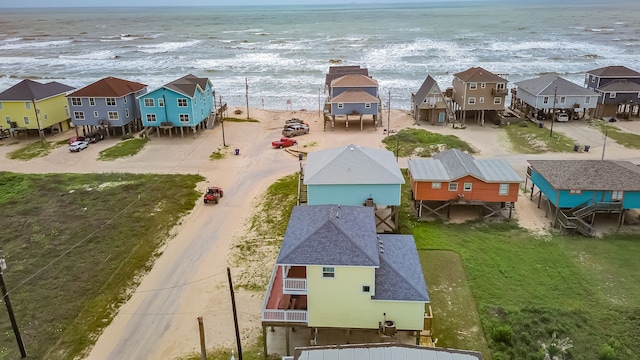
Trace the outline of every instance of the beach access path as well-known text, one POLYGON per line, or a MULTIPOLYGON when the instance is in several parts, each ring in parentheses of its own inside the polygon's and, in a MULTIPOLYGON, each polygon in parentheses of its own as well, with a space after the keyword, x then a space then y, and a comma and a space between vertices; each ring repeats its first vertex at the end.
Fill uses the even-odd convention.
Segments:
MULTIPOLYGON (((81 153, 69 153, 66 147, 54 149, 48 156, 25 162, 9 160, 4 154, 26 143, 0 146, 0 170, 24 173, 52 173, 57 172, 84 173, 107 172, 156 173, 164 174, 177 173, 200 174, 207 179, 197 187, 203 192, 207 186, 222 186, 225 196, 218 205, 206 204, 199 200, 192 211, 172 232, 176 235, 167 241, 152 269, 142 278, 139 286, 98 339, 86 359, 172 359, 190 352, 200 352, 197 316, 203 316, 207 345, 233 347, 235 338, 226 274, 232 240, 245 233, 245 220, 250 216, 254 200, 279 178, 299 171, 298 159, 285 151, 271 148, 271 141, 279 139, 284 120, 295 117, 305 120, 311 127, 310 134, 298 137, 299 146, 291 148, 309 152, 349 144, 382 148, 386 125, 374 130, 370 126, 361 132, 357 122, 351 122, 349 129, 340 128, 324 131, 319 113, 312 111, 286 111, 250 109, 251 117, 260 123, 225 123, 225 142, 229 146, 225 159, 211 161, 208 156, 222 147, 222 129, 203 130, 194 138, 190 135, 153 137, 141 152, 133 157, 106 162, 96 160, 98 152, 115 144, 119 139, 108 139, 92 145, 81 153), (234 148, 239 148, 240 154, 234 155, 234 148)), ((455 135, 472 144, 479 152, 475 158, 504 158, 524 177, 528 159, 601 159, 602 135, 582 122, 559 124, 553 129, 592 146, 590 152, 530 155, 512 153, 504 134, 493 125, 482 127, 471 124, 465 129, 426 125, 416 125, 407 111, 393 110, 390 118, 391 130, 398 131, 407 127, 422 128, 432 132, 455 135)), ((257 340, 260 332, 260 317, 263 295, 237 289, 236 300, 242 337, 245 342, 257 340)), ((549 221, 525 193, 516 206, 515 217, 521 226, 542 232, 546 231, 549 221)), ((640 151, 626 149, 610 140, 606 146, 606 159, 622 159, 640 162, 640 151)), ((632 132, 640 133, 640 122, 629 122, 624 124, 632 132)), ((73 134, 57 134, 52 140, 60 140, 73 134)), ((399 166, 406 169, 406 159, 400 158, 399 166)), ((455 215, 452 221, 463 220, 464 215, 455 215)))

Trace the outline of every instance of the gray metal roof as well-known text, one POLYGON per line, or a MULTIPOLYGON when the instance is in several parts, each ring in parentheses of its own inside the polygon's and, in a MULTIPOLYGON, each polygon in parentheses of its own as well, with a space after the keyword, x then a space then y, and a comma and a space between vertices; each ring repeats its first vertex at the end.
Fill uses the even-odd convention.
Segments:
POLYGON ((514 83, 517 87, 517 91, 521 90, 536 96, 554 96, 554 94, 558 96, 598 96, 598 94, 592 90, 571 82, 556 75, 545 75, 535 78, 521 81, 514 83))
POLYGON ((171 82, 163 86, 172 90, 192 98, 196 95, 196 89, 199 87, 203 92, 206 87, 208 82, 208 78, 199 78, 191 74, 185 76, 171 82))
POLYGON ((277 260, 277 264, 288 265, 363 266, 376 267, 380 265, 374 211, 373 207, 328 205, 316 205, 312 206, 297 206, 293 209, 277 260))
POLYGON ((309 185, 366 184, 404 184, 404 178, 392 152, 387 150, 370 148, 351 144, 349 145, 312 152, 308 154, 307 163, 305 167, 304 183, 309 185))
POLYGON ((595 190, 640 191, 640 167, 628 161, 594 160, 528 160, 534 170, 545 178, 555 190, 595 190))
POLYGON ((431 159, 426 158, 408 159, 408 167, 414 181, 452 181, 469 175, 488 183, 521 183, 523 180, 505 159, 496 159, 476 160, 471 156, 457 149, 450 149, 437 154, 431 159))
POLYGON ((624 77, 628 78, 633 77, 640 77, 640 73, 624 66, 608 66, 588 71, 585 73, 595 75, 601 77, 624 77))
POLYGON ((382 234, 378 237, 380 265, 375 272, 375 295, 371 299, 378 300, 419 301, 429 302, 429 297, 414 238, 412 235, 404 235, 382 234))
POLYGON ((295 349, 294 360, 482 360, 482 354, 478 352, 441 348, 427 347, 397 343, 377 343, 373 344, 358 344, 336 345, 305 347, 299 347, 295 349))
POLYGON ((422 104, 425 100, 427 96, 430 92, 433 87, 438 85, 435 79, 429 75, 426 78, 415 95, 415 99, 414 100, 416 105, 422 104))
POLYGON ((56 82, 51 82, 43 84, 29 79, 26 79, 0 93, 0 100, 9 101, 17 101, 40 100, 66 93, 74 89, 73 87, 56 82))
POLYGON ((614 80, 604 85, 599 87, 598 90, 608 92, 640 92, 640 84, 632 81, 624 80, 614 80))

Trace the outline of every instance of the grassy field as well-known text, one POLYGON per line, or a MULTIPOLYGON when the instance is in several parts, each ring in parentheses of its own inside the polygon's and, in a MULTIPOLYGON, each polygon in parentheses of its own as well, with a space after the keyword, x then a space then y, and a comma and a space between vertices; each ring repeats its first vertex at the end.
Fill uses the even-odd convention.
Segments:
POLYGON ((27 161, 39 157, 43 157, 47 155, 54 149, 63 145, 66 145, 67 140, 56 142, 55 143, 48 141, 36 141, 28 144, 22 147, 7 154, 7 157, 14 160, 18 160, 27 161))
POLYGON ((602 120, 596 119, 589 120, 589 125, 599 130, 608 137, 614 140, 619 144, 627 148, 636 149, 640 149, 640 136, 636 134, 625 132, 620 130, 615 126, 609 123, 602 120))
POLYGON ((548 123, 542 128, 535 124, 528 122, 521 122, 523 123, 502 126, 501 128, 504 129, 514 151, 525 154, 535 154, 547 152, 569 152, 573 151, 575 140, 569 138, 559 132, 555 132, 551 133, 550 123, 548 123))
POLYGON ((467 143, 453 135, 445 135, 434 133, 421 129, 404 129, 395 134, 387 137, 382 142, 386 145, 387 150, 391 151, 398 156, 405 157, 413 155, 423 157, 428 157, 443 150, 455 148, 471 154, 475 154, 475 150, 467 143))
MULTIPOLYGON (((36 359, 72 359, 96 340, 96 334, 109 323, 115 308, 128 298, 123 291, 133 287, 138 276, 149 269, 160 245, 170 236, 170 231, 183 215, 192 209, 200 194, 195 191, 195 184, 203 179, 199 176, 191 175, 65 174, 31 175, 0 173, 0 243, 8 266, 4 277, 29 358, 36 359)), ((9 323, 3 319, 0 323, 0 359, 19 359, 17 346, 9 323)))
POLYGON ((130 139, 124 140, 115 145, 108 148, 104 150, 100 151, 98 159, 104 161, 111 161, 119 158, 128 157, 132 156, 140 152, 148 141, 148 138, 132 138, 130 139))
POLYGON ((248 122, 259 123, 259 120, 251 118, 240 118, 228 117, 223 119, 223 121, 228 122, 248 122))

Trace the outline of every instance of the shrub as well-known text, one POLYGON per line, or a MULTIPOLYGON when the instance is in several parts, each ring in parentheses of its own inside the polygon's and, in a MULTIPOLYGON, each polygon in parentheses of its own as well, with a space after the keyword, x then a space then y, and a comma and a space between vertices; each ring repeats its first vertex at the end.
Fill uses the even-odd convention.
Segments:
POLYGON ((498 343, 502 343, 506 345, 510 345, 512 343, 514 336, 511 326, 503 325, 504 326, 499 326, 493 329, 492 335, 492 339, 498 343))

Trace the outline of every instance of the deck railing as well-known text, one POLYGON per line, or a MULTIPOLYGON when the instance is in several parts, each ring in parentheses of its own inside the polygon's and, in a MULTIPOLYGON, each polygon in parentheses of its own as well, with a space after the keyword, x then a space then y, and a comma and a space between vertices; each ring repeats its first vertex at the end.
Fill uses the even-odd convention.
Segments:
POLYGON ((307 323, 307 310, 286 310, 268 309, 264 309, 262 313, 262 321, 267 322, 288 322, 303 323, 307 323))
POLYGON ((307 280, 298 278, 285 278, 284 281, 283 293, 288 294, 303 295, 307 295, 307 280))

